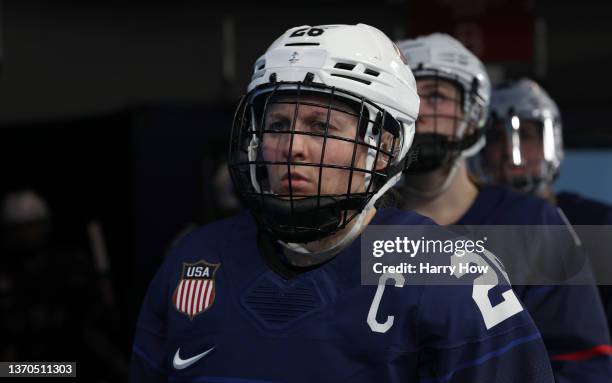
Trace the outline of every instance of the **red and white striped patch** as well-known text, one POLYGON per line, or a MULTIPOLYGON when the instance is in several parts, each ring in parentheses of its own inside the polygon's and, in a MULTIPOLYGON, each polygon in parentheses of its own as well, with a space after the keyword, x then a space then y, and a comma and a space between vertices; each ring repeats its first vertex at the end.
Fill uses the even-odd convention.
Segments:
POLYGON ((179 312, 185 314, 191 319, 210 308, 214 301, 215 297, 215 274, 220 264, 210 264, 202 260, 195 263, 183 263, 182 276, 173 294, 172 300, 174 305, 179 312))

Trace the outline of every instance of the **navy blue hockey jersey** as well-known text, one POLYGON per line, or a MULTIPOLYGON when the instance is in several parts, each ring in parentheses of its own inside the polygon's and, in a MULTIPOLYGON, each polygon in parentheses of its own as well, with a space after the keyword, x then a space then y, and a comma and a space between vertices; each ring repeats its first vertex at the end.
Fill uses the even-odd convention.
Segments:
MULTIPOLYGON (((571 192, 561 192, 556 197, 557 205, 563 212, 572 225, 612 225, 612 206, 571 192)), ((605 284, 599 285, 599 290, 607 317, 609 330, 612 334, 612 285, 605 284)), ((604 260, 604 267, 597 271, 601 273, 608 273, 605 277, 607 281, 610 271, 608 260, 604 260)), ((607 254, 591 254, 591 256, 598 257, 611 257, 612 255, 608 250, 607 254)), ((602 348, 602 351, 612 355, 612 347, 602 348)), ((595 265, 600 262, 594 262, 595 265)))
MULTIPOLYGON (((605 316, 599 295, 595 286, 530 286, 520 285, 510 275, 513 287, 529 311, 541 333, 551 358, 553 370, 557 382, 612 382, 612 360, 610 356, 610 338, 605 316)), ((461 225, 565 225, 555 206, 540 198, 516 192, 503 185, 489 185, 481 188, 475 202, 456 224, 461 225)), ((520 258, 507 256, 502 249, 488 248, 508 266, 513 262, 521 262, 520 258)), ((566 245, 560 246, 559 257, 573 257, 572 252, 580 250, 566 245)), ((558 246, 559 238, 551 238, 542 240, 552 246, 558 246)))
POLYGON ((567 192, 563 192, 556 195, 557 206, 562 209, 564 213, 572 225, 612 225, 612 206, 580 195, 575 193, 567 192))
MULTIPOLYGON (((168 256, 151 283, 139 316, 133 349, 131 372, 132 382, 369 382, 552 382, 552 374, 541 336, 526 310, 519 306, 519 311, 505 316, 501 322, 487 329, 481 311, 472 298, 473 286, 426 286, 404 285, 394 278, 377 286, 360 285, 360 241, 356 240, 327 263, 288 278, 272 271, 257 245, 258 235, 255 223, 249 215, 242 215, 197 229, 180 242, 168 256)), ((433 224, 430 220, 416 214, 392 209, 378 210, 371 224, 406 225, 433 224)))

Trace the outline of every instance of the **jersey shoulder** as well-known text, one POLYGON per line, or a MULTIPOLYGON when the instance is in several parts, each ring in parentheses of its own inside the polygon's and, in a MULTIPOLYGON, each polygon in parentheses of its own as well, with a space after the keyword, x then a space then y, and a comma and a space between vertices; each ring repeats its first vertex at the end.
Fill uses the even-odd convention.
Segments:
POLYGON ((427 217, 412 211, 402 210, 395 208, 384 208, 377 211, 376 215, 370 224, 375 225, 437 225, 434 221, 427 217))
POLYGON ((480 189, 477 197, 474 203, 468 211, 460 221, 459 224, 490 224, 513 225, 538 225, 542 224, 557 225, 562 225, 564 223, 555 206, 543 199, 535 196, 515 191, 509 187, 504 185, 487 185, 480 189))
POLYGON ((602 202, 581 195, 576 193, 566 192, 562 192, 557 195, 557 203, 572 224, 577 225, 612 225, 612 206, 602 202))
POLYGON ((221 261, 222 254, 224 249, 231 244, 232 247, 241 246, 251 249, 256 245, 256 240, 257 230, 255 221, 250 214, 244 212, 235 216, 207 224, 199 227, 187 234, 177 242, 169 252, 167 261, 171 263, 195 261, 200 260, 204 254, 207 262, 217 262, 221 261))

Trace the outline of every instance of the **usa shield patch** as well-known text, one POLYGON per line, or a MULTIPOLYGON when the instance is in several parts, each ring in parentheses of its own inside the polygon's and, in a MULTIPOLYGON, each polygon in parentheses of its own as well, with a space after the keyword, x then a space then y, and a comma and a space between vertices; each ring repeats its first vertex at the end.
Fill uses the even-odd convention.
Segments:
POLYGON ((210 264, 202 260, 195 263, 183 263, 183 266, 181 278, 173 294, 173 304, 179 312, 186 315, 191 319, 211 307, 215 298, 215 274, 220 264, 210 264))

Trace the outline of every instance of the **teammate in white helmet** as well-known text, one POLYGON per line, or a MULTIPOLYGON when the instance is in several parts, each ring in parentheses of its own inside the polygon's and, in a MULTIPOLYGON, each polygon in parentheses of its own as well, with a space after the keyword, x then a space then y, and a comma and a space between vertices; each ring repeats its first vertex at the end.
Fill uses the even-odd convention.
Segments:
POLYGON ((502 296, 511 303, 512 310, 483 313, 490 307, 489 296, 473 298, 474 286, 405 286, 399 276, 382 276, 379 286, 361 285, 360 235, 368 225, 432 225, 432 221, 413 212, 376 208, 387 190, 400 178, 413 137, 419 102, 414 78, 395 45, 378 29, 360 24, 344 25, 303 26, 289 29, 256 61, 248 92, 238 107, 231 136, 229 166, 235 187, 250 214, 245 213, 198 229, 176 244, 150 285, 139 318, 134 342, 131 378, 133 382, 182 381, 251 382, 346 382, 399 381, 496 382, 501 373, 507 381, 552 382, 552 374, 539 333, 510 288, 502 296), (395 279, 396 283, 385 290, 385 279, 395 279))
MULTIPOLYGON (((534 194, 546 199, 558 206, 572 225, 612 225, 612 206, 571 192, 554 193, 553 184, 559 173, 564 156, 561 114, 556 103, 540 85, 528 78, 509 81, 495 88, 492 96, 491 113, 491 125, 487 135, 487 144, 475 164, 487 180, 507 184, 520 191, 534 194)), ((612 316, 612 292, 609 285, 602 284, 599 288, 607 315, 609 324, 612 316)), ((609 270, 600 270, 605 273, 609 270)))
POLYGON ((535 194, 554 202, 554 196, 551 186, 558 175, 561 162, 564 156, 563 147, 561 117, 557 105, 542 87, 532 80, 525 78, 516 81, 509 81, 498 86, 493 93, 491 105, 491 126, 487 134, 487 145, 480 155, 480 166, 486 178, 492 182, 508 184, 520 191, 535 194))
MULTIPOLYGON (((542 199, 514 192, 507 187, 481 184, 468 171, 466 159, 482 149, 491 91, 489 78, 481 61, 450 35, 437 33, 398 42, 415 76, 421 103, 414 142, 416 148, 413 160, 408 166, 404 179, 398 187, 404 199, 404 208, 426 215, 441 225, 564 225, 564 221, 553 206, 542 199)), ((609 381, 612 377, 612 364, 606 353, 610 340, 603 311, 595 286, 549 286, 545 288, 529 285, 535 283, 523 272, 509 275, 515 290, 524 302, 541 332, 553 365, 553 370, 558 381, 609 381), (581 322, 587 329, 577 328, 576 322, 581 322), (573 355, 588 355, 577 360, 573 355)), ((548 239, 546 234, 538 239, 544 252, 532 252, 528 256, 537 255, 544 274, 550 273, 564 260, 584 260, 576 246, 558 246, 561 238, 548 239), (556 259, 548 259, 546 254, 555 254, 556 259)), ((524 270, 528 254, 517 257, 515 252, 508 252, 508 247, 489 243, 490 248, 504 263, 508 269, 524 270)), ((537 245, 527 240, 529 233, 519 233, 517 237, 527 249, 537 245)), ((483 226, 472 226, 471 230, 487 229, 483 226)), ((588 269, 584 278, 593 279, 588 269)))
POLYGON ((410 40, 405 40, 398 43, 417 79, 418 92, 421 98, 421 105, 414 144, 414 154, 417 160, 410 163, 405 174, 405 182, 400 183, 407 208, 415 210, 430 217, 434 216, 437 223, 445 225, 456 222, 467 209, 478 192, 475 184, 470 180, 464 158, 478 151, 484 144, 484 126, 486 121, 490 94, 490 80, 482 63, 458 41, 448 35, 438 33, 410 40))
POLYGON ((495 182, 508 184, 520 191, 535 194, 556 204, 562 209, 572 224, 579 225, 612 225, 612 207, 599 201, 592 200, 571 192, 561 192, 555 195, 553 185, 559 173, 564 156, 561 114, 556 103, 540 85, 528 78, 506 82, 495 88, 493 93, 490 113, 491 121, 487 134, 487 145, 478 157, 477 167, 486 179, 495 182))

